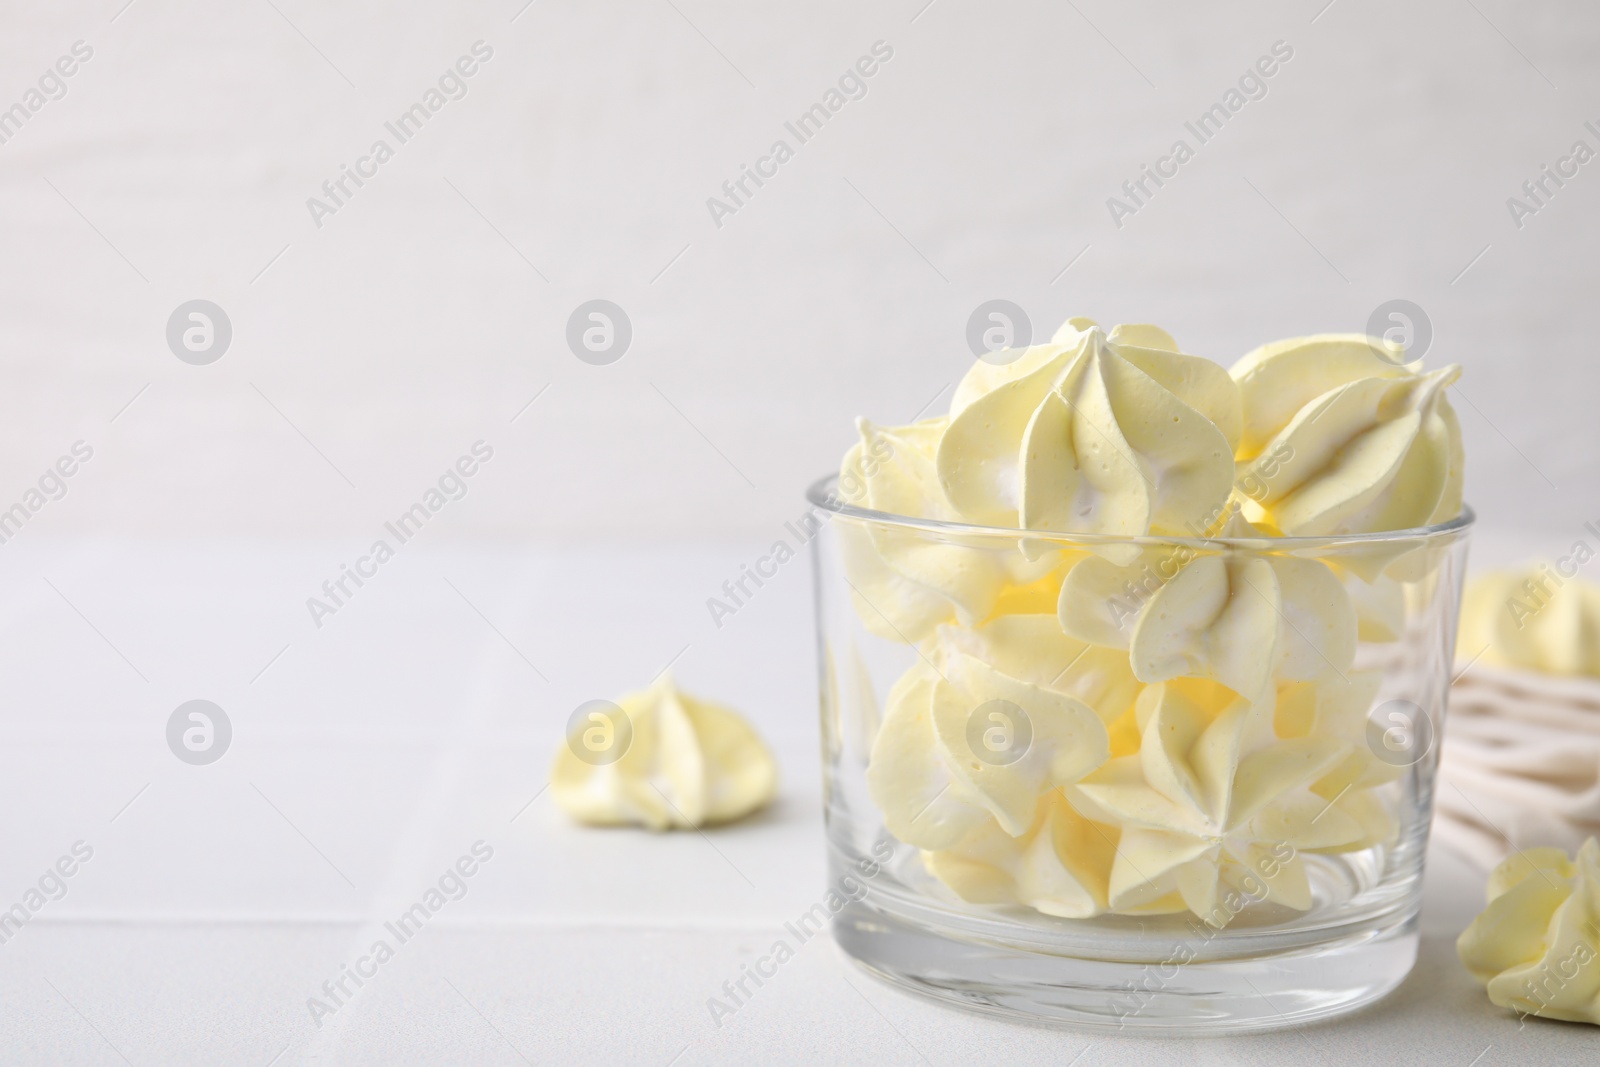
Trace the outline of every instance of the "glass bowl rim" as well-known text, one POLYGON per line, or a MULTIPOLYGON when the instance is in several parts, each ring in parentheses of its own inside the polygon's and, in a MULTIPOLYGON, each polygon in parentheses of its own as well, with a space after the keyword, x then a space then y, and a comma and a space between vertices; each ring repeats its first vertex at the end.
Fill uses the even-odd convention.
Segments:
POLYGON ((1297 553, 1308 550, 1328 550, 1348 545, 1356 548, 1393 543, 1443 540, 1467 532, 1476 522, 1476 512, 1465 501, 1458 516, 1437 524, 1401 530, 1354 534, 1308 536, 1271 536, 1240 538, 1216 537, 1182 537, 1159 535, 1125 536, 992 526, 915 517, 874 510, 847 503, 831 492, 840 475, 835 471, 809 484, 805 496, 811 504, 838 516, 869 523, 917 529, 940 534, 1009 540, 1034 539, 1086 547, 1114 545, 1183 546, 1213 550, 1233 548, 1258 551, 1271 545, 1277 551, 1297 553))

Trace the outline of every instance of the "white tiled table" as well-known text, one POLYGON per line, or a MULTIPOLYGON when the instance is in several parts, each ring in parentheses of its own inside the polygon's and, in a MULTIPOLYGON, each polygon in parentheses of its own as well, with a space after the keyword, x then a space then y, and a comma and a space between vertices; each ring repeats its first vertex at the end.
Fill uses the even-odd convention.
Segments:
POLYGON ((1213 1042, 1108 1038, 996 1022, 906 997, 851 968, 827 939, 812 940, 738 1014, 716 1026, 705 1002, 818 896, 823 879, 808 563, 794 562, 719 631, 703 606, 750 548, 546 551, 410 545, 319 631, 303 604, 356 545, 58 544, 18 537, 0 557, 0 672, 7 743, 0 750, 0 810, 6 812, 0 907, 7 906, 80 838, 95 849, 67 890, 0 949, 0 1061, 96 1063, 807 1063, 1031 1062, 1064 1064, 1409 1063, 1462 1066, 1585 1061, 1600 1038, 1586 1027, 1518 1022, 1490 1005, 1455 960, 1452 942, 1481 899, 1482 877, 1445 853, 1431 857, 1421 962, 1401 991, 1365 1014, 1300 1031, 1213 1042), (682 683, 745 709, 780 755, 782 799, 763 817, 703 835, 575 829, 540 791, 566 715, 581 701, 645 682, 673 658, 682 683), (495 850, 467 887, 318 1027, 306 1001, 366 952, 374 937, 479 839, 495 850), (235 731, 228 755, 207 768, 183 765, 165 748, 164 723, 177 704, 202 696, 225 708, 235 731))

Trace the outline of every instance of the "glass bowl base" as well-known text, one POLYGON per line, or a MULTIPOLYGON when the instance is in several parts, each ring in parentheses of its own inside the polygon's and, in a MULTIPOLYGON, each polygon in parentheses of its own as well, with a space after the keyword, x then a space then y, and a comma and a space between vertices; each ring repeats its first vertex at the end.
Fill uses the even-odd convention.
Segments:
POLYGON ((1415 962, 1419 942, 1414 916, 1387 926, 1372 926, 1318 946, 1250 957, 1183 961, 1180 953, 1155 963, 1093 959, 985 942, 895 916, 858 899, 833 918, 833 936, 843 951, 869 972, 893 984, 946 1004, 1010 1019, 1104 1032, 1140 1032, 1177 1036, 1203 1036, 1287 1028, 1348 1013, 1380 1000, 1404 980, 1415 962))

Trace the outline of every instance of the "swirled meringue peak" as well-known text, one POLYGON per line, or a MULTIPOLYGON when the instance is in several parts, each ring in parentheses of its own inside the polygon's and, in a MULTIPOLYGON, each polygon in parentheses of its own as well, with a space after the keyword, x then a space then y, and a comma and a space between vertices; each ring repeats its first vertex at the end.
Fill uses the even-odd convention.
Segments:
POLYGON ((580 733, 558 749, 551 772, 551 791, 559 806, 579 822, 595 825, 640 825, 654 830, 687 829, 739 819, 765 806, 777 792, 777 769, 772 755, 750 725, 733 710, 680 692, 667 671, 649 689, 623 696, 608 712, 599 712, 604 744, 591 746, 580 733))
POLYGON ((1116 702, 1132 697, 1132 680, 1116 678, 1114 665, 1075 664, 1073 650, 1085 647, 1060 634, 1051 616, 1038 616, 1038 626, 1008 624, 1011 638, 1033 641, 1036 649, 1051 643, 1045 623, 1056 631, 1049 660, 1020 668, 1006 656, 993 654, 1005 638, 989 632, 975 638, 953 627, 940 629, 940 641, 892 687, 868 763, 867 784, 891 834, 922 849, 947 849, 991 819, 1009 836, 1023 836, 1035 823, 1037 801, 1046 790, 1075 781, 1104 763, 1110 752, 1105 720, 1121 713, 1116 702), (1073 692, 1101 701, 1100 712, 1073 692), (1057 666, 1046 675, 1046 662, 1057 666))
MULTIPOLYGON (((923 641, 941 623, 959 620, 969 625, 987 617, 1009 578, 1006 563, 999 555, 971 545, 950 543, 921 530, 853 523, 841 527, 841 545, 859 615, 870 632, 886 639, 908 643, 923 641)), ((891 514, 953 522, 958 519, 938 481, 933 455, 949 421, 941 416, 903 427, 880 427, 863 418, 856 421, 861 440, 847 452, 840 469, 838 493, 845 502, 891 514)))
POLYGON ((1107 886, 1110 909, 1131 914, 1191 911, 1214 926, 1226 925, 1234 913, 1218 903, 1224 885, 1243 888, 1253 896, 1304 911, 1312 905, 1311 891, 1301 852, 1348 848, 1364 836, 1363 826, 1312 788, 1347 756, 1350 746, 1344 739, 1313 735, 1280 740, 1272 729, 1277 696, 1272 690, 1251 701, 1211 682, 1182 678, 1148 687, 1139 697, 1135 713, 1141 736, 1138 752, 1118 757, 1064 791, 1075 809, 1090 820, 1123 828, 1107 886))
POLYGON ((1059 621, 1067 633, 1086 642, 1128 650, 1134 675, 1147 684, 1187 676, 1215 679, 1242 697, 1258 698, 1273 680, 1302 681, 1343 674, 1354 661, 1359 621, 1346 589, 1325 562, 1271 553, 1272 540, 1234 512, 1220 534, 1234 543, 1234 550, 1202 555, 1184 545, 1147 550, 1132 564, 1124 567, 1096 556, 1083 559, 1067 573, 1058 604, 1059 621))
POLYGON ((1035 822, 1025 834, 1013 838, 992 819, 976 828, 949 849, 923 852, 924 867, 965 901, 983 904, 1022 904, 1048 915, 1070 918, 1090 918, 1107 909, 1108 877, 1114 857, 1115 828, 1095 826, 1073 809, 1058 790, 1051 790, 1040 799, 1035 822))
POLYGON ((1243 412, 1243 427, 1238 449, 1239 460, 1255 459, 1307 404, 1331 390, 1363 378, 1403 378, 1413 373, 1419 364, 1405 364, 1403 349, 1388 340, 1357 334, 1327 334, 1279 340, 1260 346, 1238 360, 1229 372, 1239 387, 1243 412))
POLYGON ((1240 387, 1245 415, 1239 450, 1238 488, 1250 519, 1289 536, 1325 536, 1412 529, 1453 519, 1461 512, 1464 457, 1459 424, 1445 392, 1461 373, 1458 365, 1423 374, 1419 363, 1399 364, 1399 350, 1387 341, 1355 335, 1324 335, 1276 342, 1249 353, 1230 371, 1240 387))
POLYGON ((1107 332, 1088 319, 1071 319, 1046 344, 1027 348, 1008 363, 976 362, 955 390, 948 425, 937 449, 938 478, 951 505, 966 522, 1058 532, 1113 535, 1190 534, 1218 513, 1230 492, 1242 419, 1237 387, 1218 364, 1180 352, 1170 336, 1153 325, 1119 325, 1107 332))

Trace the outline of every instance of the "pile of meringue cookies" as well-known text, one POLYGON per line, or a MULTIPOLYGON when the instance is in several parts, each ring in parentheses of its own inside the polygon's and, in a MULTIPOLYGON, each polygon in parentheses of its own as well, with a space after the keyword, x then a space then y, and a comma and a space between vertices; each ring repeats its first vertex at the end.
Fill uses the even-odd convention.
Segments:
POLYGON ((888 694, 867 767, 868 787, 891 835, 920 849, 926 870, 967 902, 1022 905, 1062 918, 1188 912, 1220 928, 1250 899, 1304 912, 1313 904, 1304 855, 1359 851, 1392 839, 1397 823, 1378 789, 1401 773, 1367 748, 1364 731, 1382 673, 1354 668, 1357 641, 1398 641, 1405 616, 1395 557, 1277 554, 1272 539, 1391 532, 1442 523, 1461 513, 1463 454, 1459 424, 1445 394, 1459 367, 1426 372, 1393 343, 1363 335, 1324 335, 1265 344, 1229 370, 1181 350, 1161 328, 1070 319, 1047 344, 990 355, 964 375, 946 415, 891 429, 860 421, 861 440, 843 460, 838 493, 848 504, 914 518, 1042 533, 988 543, 883 523, 840 523, 841 552, 859 618, 876 636, 915 646, 918 656, 888 694), (1251 551, 1220 554, 1122 540, 1147 536, 1227 538, 1251 551), (1044 533, 1106 536, 1107 542, 1051 541, 1044 533))
MULTIPOLYGON (((1264 344, 1230 369, 1182 352, 1161 328, 1071 319, 1044 345, 989 354, 958 383, 947 414, 895 428, 858 421, 860 440, 842 462, 836 493, 845 504, 953 528, 854 518, 834 524, 855 610, 868 632, 917 652, 874 721, 866 782, 890 834, 919 850, 926 871, 968 903, 1023 906, 1057 918, 1190 913, 1219 929, 1255 903, 1304 912, 1314 903, 1304 856, 1355 852, 1394 840, 1396 816, 1378 791, 1404 771, 1369 748, 1367 722, 1382 680, 1382 657, 1357 657, 1403 640, 1407 583, 1422 581, 1438 560, 1405 540, 1309 554, 1281 540, 1405 531, 1447 522, 1461 514, 1464 456, 1459 425, 1446 395, 1460 368, 1426 371, 1397 344, 1360 334, 1321 335, 1264 344), (1193 539, 1227 538, 1231 553, 1199 551, 1193 539)), ((1445 839, 1493 870, 1485 911, 1459 939, 1460 956, 1497 1004, 1534 1016, 1600 1023, 1600 844, 1588 835, 1600 827, 1600 589, 1547 566, 1481 577, 1467 592, 1460 634, 1452 729, 1444 756, 1439 809, 1445 839)), ((767 805, 777 792, 776 762, 754 731, 734 710, 681 693, 668 675, 572 725, 552 767, 552 794, 581 823, 680 829, 736 820, 767 805)))

